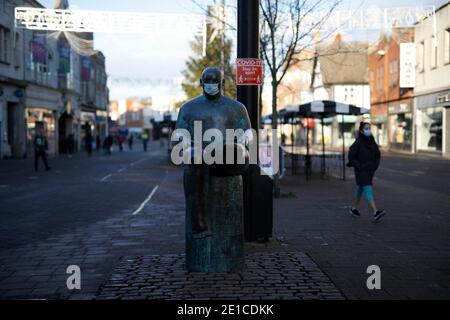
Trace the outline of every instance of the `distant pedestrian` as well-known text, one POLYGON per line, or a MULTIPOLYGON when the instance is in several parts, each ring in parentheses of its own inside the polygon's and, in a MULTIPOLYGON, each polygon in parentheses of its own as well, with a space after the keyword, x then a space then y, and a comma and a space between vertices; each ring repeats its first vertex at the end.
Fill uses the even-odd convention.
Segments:
POLYGON ((108 135, 104 140, 103 144, 104 154, 109 155, 111 154, 111 148, 113 143, 113 139, 111 135, 108 135))
POLYGON ((128 138, 128 144, 129 150, 132 150, 133 144, 133 136, 131 133, 130 136, 128 138))
POLYGON ((142 138, 144 152, 147 152, 147 147, 149 139, 149 136, 147 132, 145 130, 141 135, 141 140, 142 138))
POLYGON ((281 145, 284 146, 286 145, 286 141, 287 137, 285 133, 282 133, 281 136, 281 145))
POLYGON ((92 155, 93 145, 93 137, 91 133, 89 132, 88 132, 85 139, 85 147, 88 154, 90 156, 92 155))
POLYGON ((117 141, 119 148, 120 151, 124 151, 123 150, 124 137, 121 135, 120 134, 117 138, 117 141))
POLYGON ((48 163, 47 157, 48 143, 47 139, 43 134, 41 130, 39 130, 35 136, 33 145, 34 145, 35 156, 34 163, 35 171, 38 171, 38 166, 39 158, 42 158, 45 168, 48 172, 51 168, 48 163))
POLYGON ((373 195, 372 181, 375 173, 379 166, 381 156, 378 146, 373 137, 370 124, 365 122, 361 122, 359 128, 357 140, 350 147, 348 156, 349 160, 346 166, 354 167, 357 187, 355 195, 355 201, 353 206, 351 209, 351 214, 355 216, 360 216, 358 208, 363 192, 373 211, 373 216, 374 220, 378 220, 385 215, 385 211, 377 209, 373 195))
POLYGON ((96 139, 96 147, 97 149, 95 150, 99 151, 101 148, 101 140, 99 134, 97 134, 96 139))

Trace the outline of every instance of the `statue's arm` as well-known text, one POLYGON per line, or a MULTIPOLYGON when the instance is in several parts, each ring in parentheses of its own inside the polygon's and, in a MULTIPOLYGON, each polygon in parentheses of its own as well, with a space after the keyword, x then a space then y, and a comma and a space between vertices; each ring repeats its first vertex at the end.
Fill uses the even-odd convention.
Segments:
POLYGON ((187 123, 186 116, 186 109, 185 105, 183 105, 180 110, 177 120, 176 125, 176 129, 184 129, 188 130, 189 128, 188 121, 187 123))
POLYGON ((248 113, 244 105, 240 103, 239 102, 239 107, 237 111, 239 120, 238 122, 237 129, 239 128, 240 129, 247 130, 251 128, 251 124, 248 113))

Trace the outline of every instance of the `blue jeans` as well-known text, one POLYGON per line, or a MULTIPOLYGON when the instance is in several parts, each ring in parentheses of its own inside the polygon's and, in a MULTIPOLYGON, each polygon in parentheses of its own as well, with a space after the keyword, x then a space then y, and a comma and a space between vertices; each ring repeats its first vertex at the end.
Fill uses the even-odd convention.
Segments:
POLYGON ((358 200, 361 196, 363 192, 364 193, 368 202, 374 200, 373 194, 373 190, 371 185, 367 185, 365 186, 357 186, 356 193, 355 191, 355 196, 358 200))

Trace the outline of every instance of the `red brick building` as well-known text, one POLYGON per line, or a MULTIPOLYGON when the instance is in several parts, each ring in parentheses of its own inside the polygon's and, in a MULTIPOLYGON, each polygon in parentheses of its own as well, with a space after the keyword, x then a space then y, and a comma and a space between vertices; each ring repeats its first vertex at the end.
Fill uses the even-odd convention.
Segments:
POLYGON ((413 134, 413 88, 400 88, 400 47, 402 43, 414 43, 414 30, 411 28, 398 28, 393 30, 390 35, 382 35, 378 43, 369 53, 368 63, 369 65, 369 81, 371 93, 371 121, 375 138, 380 145, 387 148, 400 151, 413 152, 412 148, 413 134))

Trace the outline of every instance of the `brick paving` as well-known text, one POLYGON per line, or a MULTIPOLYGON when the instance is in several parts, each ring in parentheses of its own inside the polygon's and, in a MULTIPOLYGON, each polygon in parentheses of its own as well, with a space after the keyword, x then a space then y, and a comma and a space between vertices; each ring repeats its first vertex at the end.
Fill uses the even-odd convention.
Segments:
POLYGON ((0 163, 1 190, 0 261, 0 299, 75 299, 116 298, 126 299, 191 298, 231 298, 360 299, 450 299, 450 207, 449 182, 450 170, 447 161, 396 157, 385 160, 375 180, 375 198, 389 214, 379 223, 372 223, 367 206, 362 205, 362 218, 354 219, 347 213, 354 190, 353 179, 343 182, 331 177, 323 181, 317 175, 307 182, 302 175, 286 176, 282 182, 283 197, 274 200, 274 238, 267 244, 246 244, 247 269, 239 274, 186 274, 183 269, 184 253, 184 202, 181 171, 167 164, 167 151, 161 147, 141 163, 142 154, 116 154, 107 160, 103 158, 53 159, 54 172, 35 174, 15 163, 0 163), (380 265, 382 290, 368 290, 366 286, 366 268, 373 264, 380 265), (68 290, 66 268, 74 264, 81 267, 81 290, 68 290), (153 198, 137 216, 130 215, 147 196, 156 184, 159 188, 153 198), (105 182, 100 182, 101 177, 112 172, 112 176, 105 182))
POLYGON ((450 194, 446 192, 450 187, 450 168, 448 161, 395 156, 382 159, 381 167, 374 180, 374 194, 378 205, 387 211, 387 215, 378 223, 373 222, 371 211, 364 198, 360 209, 362 216, 356 219, 349 214, 355 188, 352 172, 345 182, 332 177, 323 181, 317 173, 308 182, 302 174, 292 176, 288 174, 282 182, 282 193, 287 196, 274 200, 274 233, 286 248, 307 253, 333 281, 348 299, 450 299, 450 194), (381 270, 381 290, 367 290, 366 281, 369 276, 366 272, 369 265, 378 265, 381 270))
MULTIPOLYGON (((130 215, 138 205, 130 203, 130 193, 117 194, 117 199, 111 199, 112 209, 108 217, 99 217, 91 223, 79 224, 47 237, 32 233, 28 238, 34 241, 0 250, 0 299, 96 299, 101 287, 100 298, 112 298, 111 288, 122 288, 116 297, 121 299, 166 297, 177 298, 249 298, 342 299, 343 297, 332 283, 320 270, 307 255, 300 253, 282 253, 287 249, 276 240, 265 244, 246 244, 247 260, 247 269, 239 274, 185 274, 184 269, 184 197, 182 189, 182 176, 180 170, 167 164, 165 159, 134 167, 127 173, 110 179, 107 184, 97 184, 98 192, 107 187, 107 194, 120 185, 127 184, 129 192, 138 192, 142 200, 156 182, 159 188, 152 199, 137 216, 130 215), (68 276, 66 269, 69 265, 78 265, 81 270, 81 290, 68 290, 66 284, 68 276), (149 185, 144 192, 133 187, 140 180, 149 185), (151 177, 157 172, 164 172, 154 183, 151 177), (139 293, 128 289, 128 287, 139 289, 139 293), (117 206, 119 200, 127 205, 117 206)), ((69 203, 65 214, 77 217, 80 213, 76 203, 69 203)), ((58 183, 61 179, 44 176, 49 182, 41 182, 41 188, 45 188, 48 183, 58 183)), ((73 172, 71 182, 79 188, 84 179, 75 180, 78 173, 73 172)), ((99 206, 87 199, 92 215, 99 206)), ((10 232, 4 234, 13 243, 14 234, 10 232)), ((33 209, 22 204, 19 209, 25 211, 33 209)), ((31 217, 37 223, 38 217, 31 217)), ((160 156, 164 157, 164 149, 160 156)), ((83 161, 91 161, 83 157, 83 161)))
POLYGON ((101 288, 98 299, 162 299, 167 300, 212 299, 230 299, 234 300, 245 299, 270 299, 331 300, 341 300, 345 298, 330 280, 306 254, 295 252, 260 252, 246 255, 246 266, 243 271, 235 273, 202 273, 196 272, 190 273, 185 271, 185 258, 184 254, 172 255, 147 255, 135 257, 129 256, 122 258, 118 266, 110 278, 101 288))

